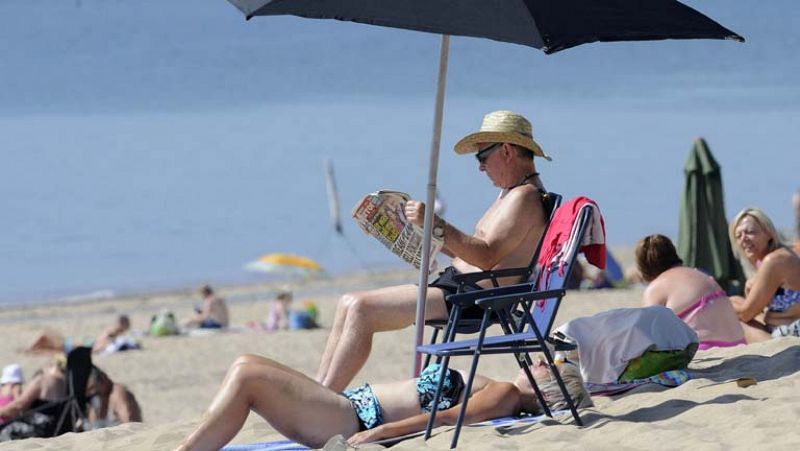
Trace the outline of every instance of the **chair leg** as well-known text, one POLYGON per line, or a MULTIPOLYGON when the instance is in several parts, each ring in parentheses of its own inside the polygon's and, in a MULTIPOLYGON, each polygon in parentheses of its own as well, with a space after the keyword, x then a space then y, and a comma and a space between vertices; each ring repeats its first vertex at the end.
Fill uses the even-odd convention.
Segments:
MULTIPOLYGON (((446 343, 454 341, 457 333, 457 325, 461 318, 461 307, 457 305, 454 305, 451 310, 448 320, 448 323, 442 338, 442 343, 446 343)), ((442 360, 442 356, 438 356, 435 363, 441 364, 442 360)))
MULTIPOLYGON (((434 328, 434 329, 430 342, 431 345, 435 344, 438 337, 439 329, 440 328, 434 328)), ((423 369, 427 367, 429 365, 431 357, 431 354, 426 354, 426 356, 422 367, 423 369)))
POLYGON ((556 367, 555 363, 549 350, 546 343, 542 342, 542 352, 545 356, 551 373, 555 378, 564 397, 575 421, 578 426, 583 426, 583 423, 579 415, 572 399, 561 377, 560 373, 556 367))
POLYGON ((488 325, 491 312, 490 310, 485 310, 482 321, 478 340, 473 358, 467 383, 464 389, 464 399, 457 421, 450 449, 456 448, 461 428, 466 415, 467 408, 478 363, 482 346, 485 339, 486 331, 488 325))
MULTIPOLYGON (((531 373, 529 367, 533 363, 528 352, 514 354, 521 369, 525 372, 529 382, 533 389, 541 406, 548 417, 552 417, 551 412, 542 394, 531 373)), ((517 327, 510 316, 511 315, 510 310, 497 311, 501 327, 506 335, 508 335, 521 332, 522 327, 517 327)))
POLYGON ((536 395, 537 399, 542 407, 545 415, 552 418, 552 413, 532 374, 530 370, 529 365, 523 362, 518 359, 519 366, 525 373, 536 395))
POLYGON ((433 408, 431 410, 428 420, 425 433, 424 440, 426 440, 430 438, 434 424, 438 406, 441 399, 441 395, 444 383, 444 377, 447 371, 449 364, 450 356, 444 356, 441 366, 436 390, 432 404, 433 408))

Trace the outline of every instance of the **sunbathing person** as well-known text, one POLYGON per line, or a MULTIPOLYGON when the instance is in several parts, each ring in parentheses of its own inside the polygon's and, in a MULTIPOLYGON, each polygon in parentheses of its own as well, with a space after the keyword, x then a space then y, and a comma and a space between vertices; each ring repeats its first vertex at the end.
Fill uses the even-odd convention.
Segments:
MULTIPOLYGON (((142 420, 141 409, 132 394, 123 386, 115 383, 103 372, 94 366, 87 382, 86 396, 89 403, 88 417, 92 424, 82 425, 86 429, 120 423, 142 420), (98 421, 110 416, 115 422, 98 421)), ((51 417, 55 420, 62 408, 54 402, 65 397, 67 385, 66 373, 63 366, 57 361, 36 372, 19 397, 9 404, 0 408, 0 417, 5 417, 10 424, 32 410, 51 417)), ((52 434, 52 430, 47 431, 30 431, 36 436, 52 434)), ((56 427, 53 420, 48 427, 56 427)))
POLYGON ((94 339, 86 338, 65 337, 60 333, 51 329, 46 329, 26 348, 22 349, 22 352, 31 353, 67 353, 72 349, 79 346, 84 346, 91 347, 94 353, 103 352, 109 345, 113 344, 116 338, 123 335, 130 330, 130 321, 128 315, 120 315, 115 323, 104 331, 94 339))
MULTIPOLYGON (((435 215, 433 233, 444 241, 442 252, 453 258, 451 265, 441 272, 436 280, 427 286, 425 319, 447 319, 449 306, 445 303, 445 296, 456 292, 458 285, 454 279, 454 275, 493 269, 524 267, 529 264, 546 224, 542 196, 545 192, 534 163, 534 156, 550 159, 533 140, 530 121, 519 115, 508 111, 496 111, 485 116, 480 131, 467 136, 454 146, 458 154, 474 153, 479 167, 501 191, 478 222, 472 235, 465 233, 435 215)), ((336 391, 344 389, 363 366, 371 352, 373 333, 406 328, 414 323, 419 288, 412 284, 344 294, 338 304, 330 333, 315 380, 336 391)), ((418 225, 423 225, 425 204, 410 200, 404 207, 407 220, 418 225)), ((481 318, 482 309, 464 309, 462 318, 481 318)), ((501 279, 501 284, 519 282, 518 276, 501 279)), ((469 285, 466 290, 474 290, 481 287, 469 285)))
POLYGON ((229 324, 229 312, 225 300, 221 297, 217 296, 209 285, 205 285, 200 290, 203 300, 202 306, 196 310, 195 314, 185 323, 185 327, 190 328, 197 328, 216 329, 227 328, 229 324))
POLYGON ((712 277, 696 269, 683 266, 674 246, 670 239, 662 235, 650 235, 639 241, 635 250, 636 263, 644 281, 650 282, 643 295, 643 305, 661 305, 669 308, 697 333, 700 341, 699 346, 700 350, 716 347, 727 347, 745 343, 742 327, 727 295, 712 277))
POLYGON ((748 277, 745 289, 745 297, 736 296, 731 298, 735 309, 744 326, 745 334, 748 342, 761 341, 771 338, 771 336, 790 335, 800 336, 800 257, 783 243, 771 220, 763 211, 755 208, 748 208, 741 211, 730 224, 729 235, 734 252, 739 258, 748 277))
MULTIPOLYGON (((179 450, 217 450, 230 441, 240 430, 252 409, 278 431, 293 440, 314 448, 322 447, 330 437, 341 433, 352 446, 425 430, 438 380, 439 366, 434 364, 426 368, 418 378, 383 384, 365 385, 339 394, 298 372, 269 359, 253 355, 243 355, 232 364, 219 391, 198 426, 179 446, 179 450)), ((476 375, 466 414, 466 423, 472 423, 526 412, 536 414, 542 412, 533 390, 522 370, 514 383, 497 381, 476 375)), ((454 369, 446 373, 444 396, 439 405, 435 426, 455 424, 463 397, 464 374, 454 369)), ((562 409, 566 403, 546 364, 540 361, 532 367, 533 375, 551 409, 562 409)), ((557 365, 576 407, 591 406, 591 399, 585 390, 576 365, 567 362, 557 365)))
POLYGON ((141 409, 134 395, 125 385, 113 382, 100 368, 94 367, 87 386, 87 398, 93 401, 89 410, 88 416, 93 428, 105 427, 130 422, 143 422, 141 409))
MULTIPOLYGON (((9 364, 4 367, 0 379, 0 408, 9 404, 21 396, 23 388, 24 379, 21 367, 17 364, 9 364)), ((0 426, 9 419, 0 415, 0 426)))

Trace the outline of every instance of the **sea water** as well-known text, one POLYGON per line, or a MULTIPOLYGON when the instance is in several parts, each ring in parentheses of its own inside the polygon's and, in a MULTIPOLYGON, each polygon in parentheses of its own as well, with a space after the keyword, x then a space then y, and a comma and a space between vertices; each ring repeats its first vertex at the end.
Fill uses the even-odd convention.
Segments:
MULTIPOLYGON (((127 292, 161 290, 202 283, 225 284, 266 280, 263 275, 246 273, 241 266, 265 253, 288 252, 315 258, 333 275, 363 269, 402 267, 403 263, 358 229, 349 218, 350 207, 365 193, 382 187, 406 191, 418 199, 425 196, 439 38, 433 35, 352 24, 291 18, 257 18, 245 23, 239 12, 222 0, 160 2, 46 1, 6 1, 0 8, 0 305, 105 296, 127 292), (329 217, 323 163, 329 157, 336 171, 344 234, 336 234, 329 217)), ((457 156, 450 149, 460 137, 478 128, 483 113, 508 108, 531 118, 536 139, 554 161, 536 161, 547 188, 567 197, 586 195, 598 201, 605 218, 609 244, 631 244, 645 234, 660 232, 676 238, 684 162, 696 136, 705 137, 722 168, 727 216, 751 204, 764 208, 781 228, 792 228, 791 193, 799 187, 800 102, 800 35, 789 21, 800 12, 796 2, 716 1, 688 2, 747 38, 745 45, 729 41, 681 41, 591 44, 549 56, 526 47, 467 38, 452 40, 438 189, 447 206, 446 219, 468 233, 497 192, 471 156, 457 156)))

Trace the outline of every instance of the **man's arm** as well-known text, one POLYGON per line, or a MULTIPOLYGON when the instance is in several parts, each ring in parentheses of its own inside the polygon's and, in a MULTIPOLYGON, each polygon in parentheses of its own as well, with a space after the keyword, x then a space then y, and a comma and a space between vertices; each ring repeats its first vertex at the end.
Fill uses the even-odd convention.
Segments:
POLYGON ((483 224, 483 236, 478 237, 465 234, 450 224, 445 223, 445 247, 452 256, 458 257, 470 264, 485 270, 494 268, 502 259, 519 246, 532 227, 539 226, 542 230, 544 226, 544 213, 539 194, 535 187, 526 184, 508 193, 507 197, 487 224, 483 224))
MULTIPOLYGON (((518 413, 520 404, 520 392, 513 384, 505 383, 491 382, 486 387, 470 397, 465 417, 464 424, 469 424, 518 413)), ((352 445, 367 443, 387 438, 398 437, 403 435, 421 431, 426 428, 429 414, 424 413, 398 421, 384 424, 373 429, 357 433, 348 439, 348 443, 352 445)), ((437 412, 434 427, 446 425, 455 425, 462 406, 459 404, 449 409, 437 412)))

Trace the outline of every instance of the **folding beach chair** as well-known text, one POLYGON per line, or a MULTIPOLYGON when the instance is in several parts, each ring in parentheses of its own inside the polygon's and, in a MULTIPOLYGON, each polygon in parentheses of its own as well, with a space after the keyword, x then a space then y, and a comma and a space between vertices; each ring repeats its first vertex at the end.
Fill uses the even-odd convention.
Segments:
POLYGON ((91 347, 78 347, 68 353, 66 367, 66 380, 67 384, 66 397, 62 400, 64 406, 53 434, 58 435, 69 431, 80 432, 87 423, 87 384, 92 370, 91 347))
MULTIPOLYGON (((582 426, 582 421, 555 365, 552 354, 556 351, 575 349, 573 344, 552 339, 549 335, 562 298, 566 292, 565 287, 585 235, 596 211, 596 204, 590 201, 581 204, 576 211, 571 211, 576 205, 576 198, 560 208, 552 222, 563 220, 563 216, 573 215, 573 227, 568 235, 551 224, 544 238, 539 262, 541 269, 534 282, 454 295, 450 298, 456 303, 476 304, 484 310, 477 339, 454 341, 417 347, 418 352, 436 356, 442 360, 438 387, 432 405, 438 405, 444 380, 451 356, 473 355, 470 371, 465 387, 464 397, 451 446, 456 446, 466 411, 480 354, 514 354, 520 367, 525 373, 546 415, 552 415, 530 371, 530 352, 541 352, 559 386, 576 423, 582 426), (516 328, 508 309, 516 305, 524 305, 523 328, 516 328), (486 337, 486 333, 493 316, 503 329, 504 335, 486 337)), ((425 437, 429 438, 434 422, 436 413, 434 409, 430 415, 425 437)), ((604 237, 593 237, 604 244, 604 237)), ((457 314, 453 321, 458 322, 457 314)))
MULTIPOLYGON (((517 284, 529 281, 537 271, 537 260, 542 244, 541 238, 528 266, 485 271, 463 274, 459 274, 454 277, 459 284, 458 293, 462 293, 465 287, 487 279, 491 280, 494 288, 500 287, 498 279, 509 277, 518 277, 517 284)), ((434 327, 430 343, 435 345, 440 330, 444 329, 443 341, 453 341, 456 334, 473 334, 480 330, 481 319, 470 319, 460 318, 461 311, 468 304, 462 303, 453 305, 448 320, 429 320, 425 322, 426 326, 434 327), (454 321, 456 317, 461 319, 454 321)), ((544 236, 554 215, 562 200, 562 196, 553 192, 545 192, 541 197, 545 215, 548 219, 543 232, 544 236)), ((423 367, 427 367, 430 362, 431 355, 427 354, 423 367)), ((446 298, 446 303, 450 300, 451 295, 446 298)))

